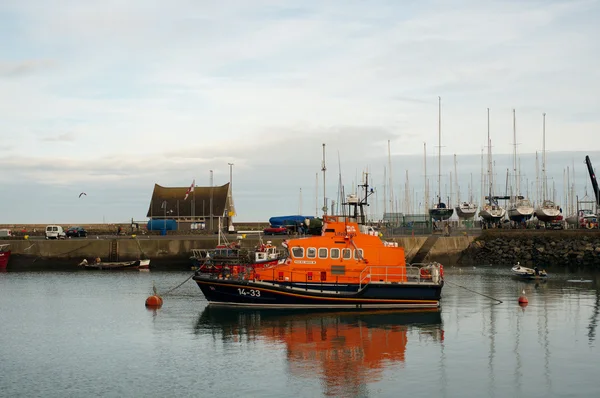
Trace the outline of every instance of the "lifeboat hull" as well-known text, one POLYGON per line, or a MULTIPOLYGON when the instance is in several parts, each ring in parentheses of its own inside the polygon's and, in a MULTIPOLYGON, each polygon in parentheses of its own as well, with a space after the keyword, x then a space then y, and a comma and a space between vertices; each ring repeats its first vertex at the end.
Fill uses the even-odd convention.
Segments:
MULTIPOLYGON (((242 306, 257 308, 287 308, 291 309, 322 308, 346 308, 351 309, 374 308, 438 308, 440 304, 441 291, 444 282, 436 283, 370 283, 361 287, 358 284, 354 285, 354 291, 333 291, 331 287, 321 291, 318 282, 311 287, 301 288, 265 282, 239 281, 209 278, 204 275, 195 275, 194 279, 211 305, 242 306)), ((353 285, 345 285, 347 289, 353 285)))

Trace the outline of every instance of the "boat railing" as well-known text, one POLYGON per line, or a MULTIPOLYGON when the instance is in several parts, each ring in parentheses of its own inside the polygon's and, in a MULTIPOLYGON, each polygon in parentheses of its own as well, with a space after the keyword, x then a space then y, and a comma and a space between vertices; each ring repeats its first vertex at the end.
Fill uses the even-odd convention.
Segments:
POLYGON ((414 263, 405 267, 389 266, 369 266, 364 268, 360 275, 359 290, 370 283, 376 282, 381 283, 403 283, 403 282, 437 284, 441 282, 441 264, 437 263, 414 263))

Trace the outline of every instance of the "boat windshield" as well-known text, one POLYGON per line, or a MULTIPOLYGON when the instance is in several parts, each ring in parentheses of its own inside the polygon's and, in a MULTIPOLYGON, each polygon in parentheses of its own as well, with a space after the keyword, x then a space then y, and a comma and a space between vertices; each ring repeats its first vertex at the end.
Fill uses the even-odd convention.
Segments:
POLYGON ((532 207, 532 206, 531 202, 527 199, 522 199, 518 201, 518 206, 527 207, 532 207))

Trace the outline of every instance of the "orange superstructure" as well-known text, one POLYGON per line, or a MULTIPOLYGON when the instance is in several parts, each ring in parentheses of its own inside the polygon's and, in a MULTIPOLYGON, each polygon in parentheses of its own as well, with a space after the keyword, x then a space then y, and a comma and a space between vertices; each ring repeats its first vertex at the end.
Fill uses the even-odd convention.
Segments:
POLYGON ((378 277, 385 278, 389 281, 403 282, 407 280, 404 249, 393 242, 384 242, 373 228, 363 225, 359 225, 353 218, 338 216, 324 216, 323 230, 322 235, 288 240, 284 243, 289 252, 287 258, 283 260, 276 266, 268 269, 257 271, 256 279, 268 281, 276 280, 294 282, 353 283, 358 283, 362 280, 378 277), (368 267, 368 273, 363 272, 368 267))

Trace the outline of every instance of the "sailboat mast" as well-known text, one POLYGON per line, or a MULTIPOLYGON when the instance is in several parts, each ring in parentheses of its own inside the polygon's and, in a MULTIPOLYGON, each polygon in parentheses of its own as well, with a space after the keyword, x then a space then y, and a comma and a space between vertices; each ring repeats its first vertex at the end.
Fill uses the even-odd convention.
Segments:
POLYGON ((429 195, 427 177, 427 163, 426 144, 424 141, 424 214, 427 214, 428 210, 428 205, 429 195))
POLYGON ((514 184, 514 188, 515 190, 513 195, 518 196, 520 192, 519 191, 520 189, 518 180, 517 165, 517 153, 516 130, 516 113, 514 108, 513 111, 513 148, 514 146, 513 155, 513 162, 514 184))
POLYGON ((536 150, 536 200, 540 206, 541 204, 540 198, 542 197, 541 192, 539 182, 539 162, 538 153, 536 150))
POLYGON ((459 204, 460 202, 460 189, 458 181, 457 166, 456 154, 454 154, 454 174, 455 178, 456 194, 456 199, 455 204, 459 204))
POLYGON ((470 177, 469 194, 469 203, 473 204, 473 175, 474 174, 470 173, 470 177))
POLYGON ((542 187, 543 185, 542 202, 542 204, 545 199, 546 201, 547 189, 546 168, 546 163, 545 142, 545 121, 546 113, 543 113, 543 143, 542 164, 542 187))
POLYGON ((441 98, 442 97, 438 96, 438 199, 439 197, 438 203, 441 203, 441 98))
POLYGON ((490 111, 488 107, 487 109, 487 127, 488 149, 488 166, 487 164, 488 170, 488 187, 489 185, 488 199, 491 204, 492 186, 493 182, 492 175, 492 169, 491 150, 490 127, 490 111))
POLYGON ((484 150, 482 146, 481 151, 481 168, 480 173, 481 171, 480 188, 481 204, 485 203, 484 198, 485 200, 484 187, 484 165, 483 167, 484 161, 484 150))

